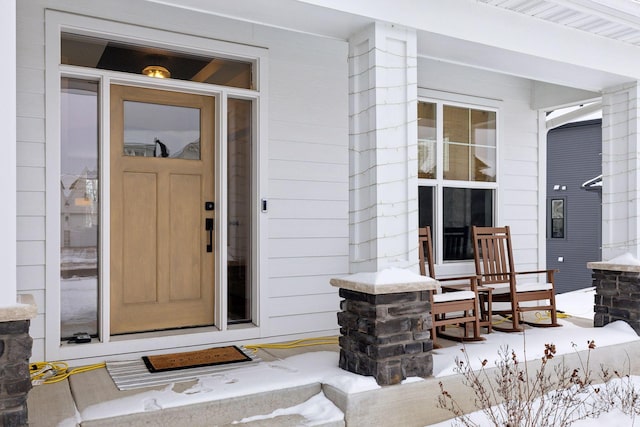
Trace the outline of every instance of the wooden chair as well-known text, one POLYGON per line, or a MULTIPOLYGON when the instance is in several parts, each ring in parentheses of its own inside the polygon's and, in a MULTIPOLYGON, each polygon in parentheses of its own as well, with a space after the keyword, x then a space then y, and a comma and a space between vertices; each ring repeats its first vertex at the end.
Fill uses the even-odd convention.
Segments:
MULTIPOLYGON (((429 291, 432 317, 432 323, 431 334, 434 347, 438 348, 437 341, 437 335, 456 341, 474 341, 485 340, 480 335, 480 318, 478 312, 478 300, 477 281, 475 276, 466 277, 438 279, 439 282, 452 281, 465 281, 463 289, 450 286, 442 286, 441 291, 429 291), (463 328, 462 336, 446 334, 445 325, 457 325, 463 328), (469 335, 469 326, 471 330, 471 335, 469 335)), ((435 278, 435 271, 431 237, 430 227, 419 228, 419 243, 420 271, 421 275, 427 275, 427 267, 430 277, 435 278)))
POLYGON ((511 317, 510 327, 503 327, 494 324, 493 328, 507 332, 522 331, 521 323, 525 323, 535 326, 560 326, 557 321, 554 286, 554 270, 544 270, 517 272, 515 268, 509 226, 501 227, 483 227, 473 226, 472 233, 475 264, 480 286, 492 289, 493 313, 511 317), (524 311, 546 311, 550 311, 550 323, 540 323, 524 322, 521 318, 524 311), (546 281, 519 282, 519 276, 526 275, 539 275, 546 274, 546 281), (509 303, 509 309, 496 308, 496 303, 509 303), (540 305, 522 304, 533 301, 549 301, 540 305))

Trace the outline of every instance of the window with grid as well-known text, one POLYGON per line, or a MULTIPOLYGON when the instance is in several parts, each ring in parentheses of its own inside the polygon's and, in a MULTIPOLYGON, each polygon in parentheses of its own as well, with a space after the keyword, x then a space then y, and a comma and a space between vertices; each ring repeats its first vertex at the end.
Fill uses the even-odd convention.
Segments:
POLYGON ((438 101, 419 101, 418 106, 418 173, 419 227, 431 226, 437 253, 436 257, 440 262, 472 259, 471 230, 472 225, 485 226, 493 225, 495 197, 497 186, 497 110, 474 107, 438 101))

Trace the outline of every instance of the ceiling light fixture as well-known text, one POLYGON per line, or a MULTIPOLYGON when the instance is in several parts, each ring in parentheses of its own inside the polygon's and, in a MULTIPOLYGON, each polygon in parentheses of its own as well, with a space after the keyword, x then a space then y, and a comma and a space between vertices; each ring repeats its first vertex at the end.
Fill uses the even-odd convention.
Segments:
POLYGON ((159 78, 170 78, 171 74, 169 70, 163 66, 155 65, 151 65, 146 67, 142 70, 142 73, 150 77, 159 78))

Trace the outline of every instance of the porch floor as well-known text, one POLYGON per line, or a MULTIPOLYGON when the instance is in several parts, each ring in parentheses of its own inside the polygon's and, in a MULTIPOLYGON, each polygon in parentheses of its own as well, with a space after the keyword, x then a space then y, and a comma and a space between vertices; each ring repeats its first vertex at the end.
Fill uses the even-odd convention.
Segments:
MULTIPOLYGON (((269 391, 161 409, 153 398, 147 399, 138 413, 104 418, 87 416, 99 403, 108 414, 110 405, 114 405, 153 390, 166 390, 167 386, 162 386, 119 392, 105 368, 70 376, 63 382, 35 387, 29 394, 28 403, 30 426, 39 427, 59 426, 63 427, 84 426, 229 426, 247 417, 270 414, 281 408, 289 408, 302 404, 320 393, 335 405, 343 414, 342 419, 311 424, 325 426, 426 426, 451 418, 451 413, 436 407, 440 381, 449 393, 457 397, 466 411, 474 411, 472 399, 459 399, 470 393, 459 374, 428 378, 423 381, 408 381, 400 385, 353 392, 347 392, 323 381, 310 381, 306 384, 269 391), (78 422, 77 414, 83 414, 85 420, 78 422)), ((627 355, 640 353, 640 339, 634 338, 628 342, 599 348, 591 356, 592 366, 605 365, 619 367, 627 360, 627 355)), ((553 336, 557 334, 556 340, 568 340, 567 336, 573 336, 575 328, 594 335, 595 340, 607 333, 603 328, 591 328, 591 320, 578 318, 562 319, 564 327, 543 330, 550 342, 555 342, 553 336)), ((338 352, 338 345, 320 345, 316 346, 287 349, 259 349, 257 356, 264 362, 269 363, 312 352, 338 352)), ((294 411, 287 414, 243 422, 247 425, 260 427, 309 425, 305 417, 294 411)), ((480 346, 491 345, 493 350, 510 338, 501 338, 515 334, 491 333, 491 339, 479 344, 475 343, 467 344, 469 354, 480 346)), ((462 348, 461 344, 439 338, 438 342, 444 347, 442 354, 461 354, 448 351, 462 348)), ((181 393, 195 386, 196 380, 172 385, 172 392, 181 393)), ((578 363, 578 352, 564 354, 569 363, 578 363)), ((628 370, 630 374, 640 374, 640 366, 631 366, 628 370)), ((260 375, 256 375, 254 381, 265 381, 260 375)), ((442 350, 434 350, 434 361, 437 355, 442 350)), ((240 366, 238 370, 249 369, 240 366)), ((543 328, 532 328, 539 331, 543 328)))

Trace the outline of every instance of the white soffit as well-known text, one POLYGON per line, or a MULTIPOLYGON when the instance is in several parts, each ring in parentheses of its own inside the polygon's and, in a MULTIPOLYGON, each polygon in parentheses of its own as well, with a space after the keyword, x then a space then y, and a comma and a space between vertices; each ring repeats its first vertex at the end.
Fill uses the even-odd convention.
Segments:
POLYGON ((640 46, 640 3, 632 0, 477 0, 484 3, 553 23, 633 45, 640 46))

